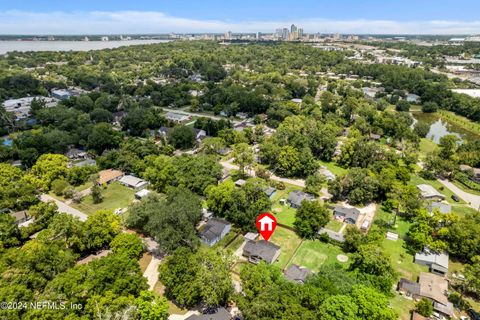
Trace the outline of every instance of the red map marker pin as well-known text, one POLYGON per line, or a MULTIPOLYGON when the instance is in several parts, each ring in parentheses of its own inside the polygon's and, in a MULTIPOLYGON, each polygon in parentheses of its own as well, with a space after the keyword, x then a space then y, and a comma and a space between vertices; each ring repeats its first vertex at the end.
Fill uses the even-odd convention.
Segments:
POLYGON ((256 226, 259 232, 267 242, 273 233, 277 225, 277 223, 276 219, 272 214, 268 213, 264 213, 260 215, 259 215, 256 220, 256 226))

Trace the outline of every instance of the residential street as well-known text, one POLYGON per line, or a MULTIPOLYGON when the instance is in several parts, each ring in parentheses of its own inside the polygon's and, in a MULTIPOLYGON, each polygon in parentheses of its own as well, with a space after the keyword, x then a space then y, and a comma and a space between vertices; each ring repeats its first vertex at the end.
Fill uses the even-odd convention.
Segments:
POLYGON ((448 180, 444 180, 438 179, 438 181, 457 195, 463 200, 468 203, 469 203, 469 206, 476 210, 480 210, 480 196, 468 193, 462 190, 449 181, 448 180))
POLYGON ((84 213, 76 209, 71 207, 65 203, 54 198, 46 194, 42 194, 40 198, 41 202, 48 202, 53 201, 58 207, 58 211, 61 212, 70 214, 76 216, 82 221, 86 221, 88 216, 84 213))

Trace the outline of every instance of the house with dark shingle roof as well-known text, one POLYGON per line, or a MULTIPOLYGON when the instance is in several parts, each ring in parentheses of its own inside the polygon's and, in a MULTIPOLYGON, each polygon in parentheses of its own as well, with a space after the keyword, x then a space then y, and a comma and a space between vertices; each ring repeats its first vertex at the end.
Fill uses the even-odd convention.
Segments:
POLYGON ((270 198, 275 194, 276 190, 274 187, 269 187, 264 190, 264 191, 266 195, 270 198))
POLYGON ((231 230, 231 224, 227 221, 222 219, 214 218, 210 218, 207 222, 203 229, 200 231, 199 236, 202 242, 211 247, 212 246, 225 237, 227 233, 231 230))
POLYGON ((360 215, 360 211, 358 209, 354 208, 349 208, 341 206, 336 206, 334 209, 334 218, 337 220, 345 222, 351 224, 356 224, 357 221, 360 215))
POLYGON ((312 195, 299 190, 298 190, 290 192, 287 201, 293 209, 294 208, 299 208, 303 200, 311 201, 315 199, 316 198, 312 195))
POLYGON ((280 254, 281 248, 271 242, 263 240, 255 241, 248 240, 243 249, 243 256, 247 257, 250 263, 258 264, 262 260, 270 264, 277 260, 280 254))
POLYGON ((216 308, 215 312, 209 314, 193 315, 192 315, 185 319, 186 320, 228 320, 232 319, 232 316, 225 308, 221 307, 217 309, 216 308))
POLYGON ((293 264, 284 272, 285 279, 302 284, 304 283, 308 276, 312 274, 312 273, 309 269, 293 264))

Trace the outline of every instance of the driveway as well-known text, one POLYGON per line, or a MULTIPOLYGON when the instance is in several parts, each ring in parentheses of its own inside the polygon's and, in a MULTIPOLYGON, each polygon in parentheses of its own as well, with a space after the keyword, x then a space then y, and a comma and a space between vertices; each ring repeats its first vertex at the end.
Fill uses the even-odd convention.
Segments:
POLYGON ((149 286, 149 290, 151 291, 155 288, 154 287, 158 280, 158 274, 159 276, 158 269, 159 265, 161 261, 161 260, 154 256, 153 255, 152 259, 143 274, 144 277, 147 278, 147 282, 149 286))
POLYGON ((480 196, 468 193, 459 188, 449 181, 447 180, 438 179, 439 182, 457 195, 463 200, 468 203, 470 207, 476 210, 480 210, 480 196))
POLYGON ((88 216, 84 213, 76 209, 71 207, 65 203, 54 198, 46 194, 42 194, 40 198, 41 201, 46 203, 49 202, 53 202, 57 205, 59 213, 60 212, 70 214, 77 217, 82 221, 86 221, 88 216))
MULTIPOLYGON (((301 179, 291 179, 279 177, 270 172, 271 176, 270 177, 271 180, 282 182, 293 185, 303 188, 305 187, 305 181, 301 179)), ((230 163, 234 160, 230 160, 228 161, 223 161, 219 163, 226 169, 229 170, 239 170, 239 168, 237 165, 230 163)), ((255 178, 255 174, 254 170, 246 170, 247 174, 255 178)))

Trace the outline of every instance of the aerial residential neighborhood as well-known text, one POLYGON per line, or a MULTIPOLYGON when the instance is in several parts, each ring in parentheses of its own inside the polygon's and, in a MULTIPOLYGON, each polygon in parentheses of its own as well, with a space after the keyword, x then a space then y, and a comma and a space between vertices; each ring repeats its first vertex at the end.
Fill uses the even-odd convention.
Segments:
POLYGON ((58 319, 237 320, 241 319, 414 320, 480 319, 480 35, 476 15, 480 7, 465 1, 437 3, 434 14, 423 2, 376 3, 304 1, 294 5, 281 2, 183 2, 117 1, 114 9, 105 2, 45 3, 4 1, 0 6, 0 319, 58 319))

